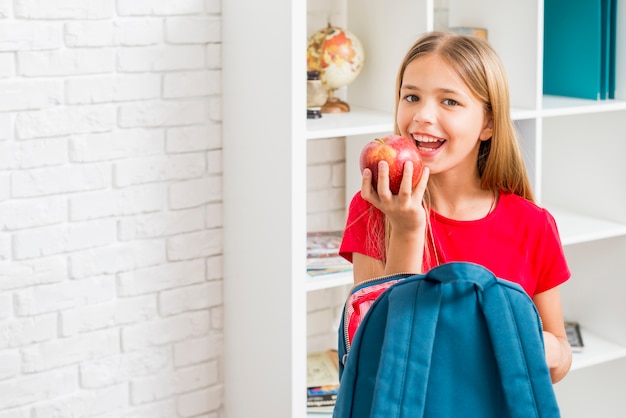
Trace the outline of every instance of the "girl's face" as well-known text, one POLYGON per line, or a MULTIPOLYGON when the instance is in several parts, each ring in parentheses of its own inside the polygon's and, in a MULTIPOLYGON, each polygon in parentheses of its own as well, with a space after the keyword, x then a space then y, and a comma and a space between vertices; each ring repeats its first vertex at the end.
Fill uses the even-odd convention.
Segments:
POLYGON ((446 172, 452 172, 462 175, 478 175, 477 161, 480 142, 489 139, 492 133, 492 120, 487 117, 482 103, 477 100, 457 74, 438 55, 427 55, 411 61, 406 68, 403 76, 396 119, 401 135, 414 140, 425 164, 434 175, 446 172))

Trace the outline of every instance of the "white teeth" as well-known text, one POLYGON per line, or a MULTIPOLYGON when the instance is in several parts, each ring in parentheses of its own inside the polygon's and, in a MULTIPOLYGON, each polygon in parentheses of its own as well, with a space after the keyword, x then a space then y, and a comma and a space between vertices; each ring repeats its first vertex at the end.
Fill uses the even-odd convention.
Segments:
POLYGON ((440 148, 445 141, 444 139, 438 139, 430 136, 414 135, 411 137, 415 140, 418 150, 425 152, 432 152, 440 148), (429 144, 438 144, 435 146, 423 146, 428 143, 429 144))
POLYGON ((439 142, 443 142, 443 140, 435 139, 437 138, 418 136, 414 136, 413 139, 418 142, 425 142, 432 143, 439 142))

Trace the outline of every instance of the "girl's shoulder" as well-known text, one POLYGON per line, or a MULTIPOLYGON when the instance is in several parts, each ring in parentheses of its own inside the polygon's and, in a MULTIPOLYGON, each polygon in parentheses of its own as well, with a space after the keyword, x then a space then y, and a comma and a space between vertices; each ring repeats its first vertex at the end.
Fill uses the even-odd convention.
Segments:
POLYGON ((530 214, 534 213, 539 214, 547 212, 546 209, 531 201, 521 196, 508 192, 501 192, 498 203, 504 208, 508 210, 524 212, 530 214))
POLYGON ((508 215, 517 219, 534 220, 538 222, 543 222, 554 223, 554 218, 547 209, 525 198, 515 194, 502 192, 499 199, 498 206, 500 210, 508 215))

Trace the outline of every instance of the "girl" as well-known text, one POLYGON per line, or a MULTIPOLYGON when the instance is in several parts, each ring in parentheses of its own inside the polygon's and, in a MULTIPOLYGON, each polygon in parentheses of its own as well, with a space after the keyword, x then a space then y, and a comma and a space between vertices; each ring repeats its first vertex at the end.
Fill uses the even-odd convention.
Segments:
POLYGON ((510 115, 508 86, 502 63, 488 43, 478 38, 441 32, 425 34, 410 48, 401 65, 397 79, 395 132, 414 141, 425 165, 420 183, 411 190, 412 164, 405 164, 400 192, 394 196, 389 189, 388 164, 380 162, 377 188, 378 192, 373 191, 371 170, 364 170, 361 191, 352 199, 340 254, 353 263, 355 284, 373 277, 402 272, 424 272, 444 262, 465 261, 483 265, 499 277, 520 284, 533 300, 543 321, 546 358, 553 383, 562 380, 571 366, 571 350, 565 333, 558 286, 570 277, 555 221, 549 213, 535 204, 510 115))

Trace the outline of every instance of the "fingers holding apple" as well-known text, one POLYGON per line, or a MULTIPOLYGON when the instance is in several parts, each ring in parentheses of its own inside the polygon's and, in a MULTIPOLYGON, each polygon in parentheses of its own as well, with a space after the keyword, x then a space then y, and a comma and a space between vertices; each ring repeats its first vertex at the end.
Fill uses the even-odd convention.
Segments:
POLYGON ((382 138, 377 138, 365 145, 360 156, 360 167, 362 174, 367 167, 371 172, 371 184, 375 192, 378 191, 380 186, 383 189, 388 181, 388 187, 392 194, 397 195, 400 191, 401 186, 405 171, 405 163, 410 161, 412 165, 411 180, 411 190, 416 187, 422 175, 423 169, 423 163, 414 142, 395 134, 390 134, 382 138), (379 170, 381 169, 389 172, 387 176, 381 174, 379 182, 379 170), (379 164, 384 160, 387 164, 379 164))
POLYGON ((420 175, 415 170, 413 161, 405 161, 403 168, 403 172, 399 189, 397 194, 404 193, 410 195, 415 188, 419 182, 421 176, 416 178, 413 173, 420 175))

